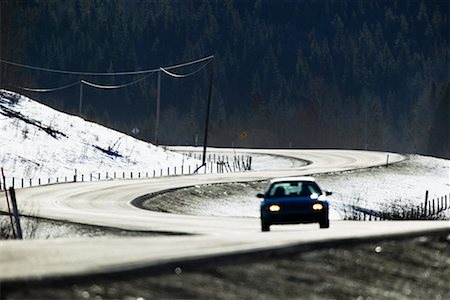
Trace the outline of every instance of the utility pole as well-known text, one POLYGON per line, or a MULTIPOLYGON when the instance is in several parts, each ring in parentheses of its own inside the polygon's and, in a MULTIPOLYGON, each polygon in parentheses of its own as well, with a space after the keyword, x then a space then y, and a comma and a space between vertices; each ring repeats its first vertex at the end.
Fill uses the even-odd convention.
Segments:
POLYGON ((83 93, 83 83, 84 82, 80 81, 80 87, 79 104, 79 116, 82 117, 82 109, 83 93))
POLYGON ((212 90, 214 75, 214 63, 212 63, 211 67, 211 71, 209 83, 209 88, 207 104, 205 122, 204 140, 203 147, 203 156, 202 165, 205 165, 206 161, 206 152, 207 144, 208 132, 209 122, 210 108, 211 104, 212 90))
POLYGON ((157 94, 156 109, 155 128, 155 145, 157 146, 159 145, 158 136, 159 127, 160 111, 160 96, 161 78, 161 67, 158 73, 157 94))
MULTIPOLYGON (((2 39, 2 1, 0 0, 0 60, 2 59, 2 54, 1 56, 2 48, 2 44, 3 46, 2 39)), ((0 90, 2 87, 2 74, 3 76, 2 69, 2 62, 0 61, 0 90)))
MULTIPOLYGON (((159 134, 160 112, 160 107, 161 85, 161 73, 163 72, 167 74, 172 77, 179 78, 184 78, 189 77, 195 74, 203 68, 203 67, 196 71, 192 73, 183 75, 175 74, 169 72, 166 70, 183 67, 197 63, 207 60, 211 60, 214 56, 210 56, 205 58, 187 63, 166 67, 167 68, 160 67, 158 71, 157 95, 156 105, 155 132, 154 143, 157 147, 159 144, 159 134)), ((212 86, 212 77, 210 83, 212 86)), ((208 101, 210 101, 210 97, 209 99, 208 101)))

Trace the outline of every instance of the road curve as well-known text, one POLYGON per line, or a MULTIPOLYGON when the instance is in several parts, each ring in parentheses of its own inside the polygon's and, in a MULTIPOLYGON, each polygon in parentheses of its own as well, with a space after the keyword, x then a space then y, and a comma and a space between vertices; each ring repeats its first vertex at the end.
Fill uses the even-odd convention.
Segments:
MULTIPOLYGON (((112 227, 134 230, 187 233, 188 235, 132 238, 74 239, 15 241, 0 241, 0 281, 23 280, 121 271, 152 266, 165 263, 229 253, 238 253, 333 239, 348 239, 450 228, 448 221, 440 222, 351 222, 339 221, 333 222, 330 229, 320 231, 315 224, 296 226, 276 226, 271 233, 260 233, 259 219, 249 218, 207 217, 159 213, 140 209, 132 205, 131 201, 139 196, 164 190, 201 184, 260 180, 283 176, 306 175, 327 172, 335 172, 385 165, 388 153, 348 150, 238 150, 239 153, 275 154, 310 161, 308 165, 296 168, 227 174, 213 174, 178 176, 132 180, 117 180, 83 183, 57 184, 23 189, 16 191, 21 212, 58 220, 65 220, 79 223, 112 227)), ((389 152, 389 162, 394 163, 403 160, 403 156, 389 152)), ((1 206, 5 203, 4 199, 0 199, 1 206)))

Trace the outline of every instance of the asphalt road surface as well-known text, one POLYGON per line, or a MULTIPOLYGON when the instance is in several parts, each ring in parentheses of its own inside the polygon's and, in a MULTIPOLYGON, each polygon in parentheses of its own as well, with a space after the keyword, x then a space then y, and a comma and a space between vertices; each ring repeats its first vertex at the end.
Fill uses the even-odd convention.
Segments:
MULTIPOLYGON (((239 154, 248 153, 273 154, 306 160, 311 164, 295 168, 280 169, 252 172, 220 174, 203 174, 131 180, 115 180, 79 183, 57 184, 16 190, 19 207, 22 213, 60 220, 133 230, 180 233, 180 235, 149 237, 10 241, 0 241, 0 281, 11 281, 107 273, 155 266, 189 260, 213 258, 218 255, 226 255, 260 251, 314 242, 347 239, 354 239, 447 229, 450 225, 448 221, 355 222, 347 221, 333 221, 329 229, 319 229, 318 224, 274 226, 271 232, 261 232, 259 218, 210 217, 161 213, 136 208, 131 202, 140 196, 165 190, 202 184, 263 180, 277 177, 307 175, 319 173, 343 171, 385 165, 388 153, 346 150, 239 150, 239 154)), ((401 155, 389 153, 389 164, 405 159, 401 155)), ((5 211, 5 201, 1 195, 0 206, 5 211)), ((215 149, 221 153, 231 150, 215 149)))

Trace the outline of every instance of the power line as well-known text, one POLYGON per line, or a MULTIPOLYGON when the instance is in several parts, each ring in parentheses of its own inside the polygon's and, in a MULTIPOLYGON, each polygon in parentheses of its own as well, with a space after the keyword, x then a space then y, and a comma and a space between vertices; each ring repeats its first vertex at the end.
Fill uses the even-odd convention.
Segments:
POLYGON ((80 82, 94 88, 101 89, 110 89, 108 90, 114 89, 118 89, 130 86, 138 83, 139 82, 144 80, 153 75, 155 73, 151 73, 139 79, 132 82, 119 85, 102 85, 86 81, 87 80, 81 80, 80 82))
MULTIPOLYGON (((152 73, 160 71, 160 68, 151 69, 138 71, 114 72, 83 72, 71 71, 55 69, 39 67, 8 61, 9 60, 0 59, 0 62, 11 65, 24 68, 41 71, 56 73, 74 75, 97 76, 116 76, 135 75, 152 73)), ((214 54, 206 57, 180 64, 163 67, 167 70, 179 68, 199 63, 214 58, 214 54)))
POLYGON ((205 68, 211 61, 212 60, 210 60, 205 63, 205 64, 195 71, 192 72, 187 74, 177 74, 167 71, 167 67, 166 69, 162 67, 159 69, 162 71, 166 74, 173 77, 178 78, 186 78, 192 76, 196 74, 205 68))
POLYGON ((67 85, 55 88, 33 88, 23 87, 11 84, 13 86, 22 90, 33 92, 44 93, 56 91, 65 89, 76 85, 80 84, 80 81, 78 81, 67 85))
POLYGON ((152 70, 134 71, 126 72, 118 72, 112 73, 106 72, 85 72, 71 71, 55 69, 39 67, 24 64, 12 62, 5 60, 0 60, 0 62, 11 65, 24 68, 29 69, 40 71, 56 73, 63 74, 74 75, 97 76, 110 76, 133 75, 143 74, 147 73, 154 72, 158 71, 158 69, 152 70))
POLYGON ((150 70, 127 72, 105 73, 76 72, 43 68, 26 65, 15 63, 0 59, 1 62, 26 68, 36 69, 43 71, 55 72, 74 75, 112 75, 116 76, 125 75, 148 74, 148 75, 132 82, 119 85, 103 85, 83 80, 59 87, 53 88, 33 88, 11 85, 25 91, 44 93, 62 90, 71 87, 80 83, 80 82, 94 88, 103 89, 119 89, 133 85, 149 77, 155 73, 162 71, 168 75, 177 78, 186 78, 196 74, 206 67, 215 55, 210 55, 210 56, 185 63, 150 70), (177 74, 167 71, 169 70, 183 67, 199 63, 204 61, 208 61, 205 64, 195 71, 187 74, 177 74))
MULTIPOLYGON (((198 73, 206 67, 211 62, 215 55, 211 55, 192 61, 160 68, 140 71, 104 73, 86 72, 75 72, 71 71, 37 67, 28 65, 11 62, 0 58, 0 62, 16 66, 35 70, 44 71, 63 74, 92 76, 115 76, 128 75, 149 74, 139 79, 128 83, 117 85, 106 85, 89 82, 85 80, 81 80, 71 84, 56 88, 44 89, 36 89, 16 86, 16 87, 26 91, 37 92, 50 92, 64 89, 79 84, 80 86, 79 115, 81 116, 82 112, 83 94, 83 84, 94 88, 103 89, 119 89, 133 85, 149 77, 158 71, 157 102, 155 124, 155 142, 158 146, 158 136, 160 101, 161 71, 168 75, 175 78, 186 78, 194 75, 198 73), (178 74, 167 71, 196 64, 207 61, 195 71, 185 74, 178 74)), ((211 75, 210 84, 210 90, 212 85, 212 79, 213 75, 211 75)), ((209 94, 208 105, 208 111, 209 109, 210 96, 209 94)), ((206 144, 206 137, 205 139, 205 146, 206 144)), ((204 152, 207 151, 205 147, 204 152)))
POLYGON ((206 57, 193 61, 176 65, 169 66, 167 67, 162 67, 167 70, 179 68, 194 64, 196 64, 204 61, 213 59, 214 57, 214 55, 211 55, 206 57))
POLYGON ((152 75, 154 74, 152 73, 149 74, 141 78, 131 82, 119 85, 102 85, 90 82, 85 80, 81 80, 67 85, 55 88, 33 88, 23 87, 15 85, 11 85, 15 87, 26 91, 42 93, 51 92, 61 90, 80 84, 84 84, 95 88, 102 89, 118 89, 130 86, 135 84, 146 79, 152 75))

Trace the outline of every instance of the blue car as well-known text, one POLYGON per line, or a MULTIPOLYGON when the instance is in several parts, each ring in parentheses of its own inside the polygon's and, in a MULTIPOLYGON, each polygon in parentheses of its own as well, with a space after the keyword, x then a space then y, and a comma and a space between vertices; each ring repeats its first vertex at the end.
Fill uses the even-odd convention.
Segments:
POLYGON ((325 198, 333 193, 329 192, 323 192, 312 177, 290 177, 271 180, 264 194, 257 194, 257 198, 263 198, 260 208, 261 216, 261 227, 262 231, 270 231, 270 226, 274 224, 289 224, 312 223, 318 222, 321 228, 329 228, 329 205, 325 198))

